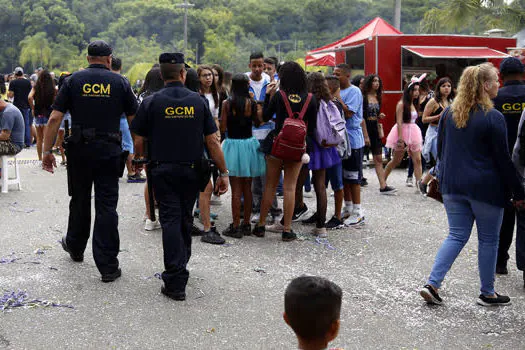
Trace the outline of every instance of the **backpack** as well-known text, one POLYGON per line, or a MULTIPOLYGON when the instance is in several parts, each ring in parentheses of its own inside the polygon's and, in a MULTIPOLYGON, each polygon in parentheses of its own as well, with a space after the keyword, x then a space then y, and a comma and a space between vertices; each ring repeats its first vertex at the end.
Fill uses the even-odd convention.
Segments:
POLYGON ((307 127, 303 119, 313 95, 309 93, 300 113, 294 112, 292 110, 288 98, 284 92, 280 90, 281 95, 287 111, 288 116, 285 120, 281 130, 275 139, 272 148, 271 155, 281 160, 300 161, 303 154, 306 153, 306 141, 307 127))
POLYGON ((335 147, 345 141, 346 124, 341 115, 338 109, 333 102, 329 101, 327 104, 324 100, 321 100, 317 116, 317 124, 315 132, 315 137, 319 145, 326 147, 335 147))

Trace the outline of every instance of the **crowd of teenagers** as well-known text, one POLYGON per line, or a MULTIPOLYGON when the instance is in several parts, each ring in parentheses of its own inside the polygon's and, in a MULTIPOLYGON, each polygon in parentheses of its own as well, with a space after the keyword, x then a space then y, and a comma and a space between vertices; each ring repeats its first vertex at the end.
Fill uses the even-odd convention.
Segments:
MULTIPOLYGON (((494 291, 494 273, 507 274, 508 251, 512 242, 514 227, 517 219, 516 257, 519 270, 525 270, 525 216, 521 211, 525 197, 523 186, 525 156, 520 119, 525 103, 524 66, 515 58, 505 58, 498 69, 489 63, 466 67, 458 83, 443 75, 429 82, 425 74, 406 79, 402 96, 395 109, 395 125, 386 133, 381 122, 387 116, 382 112, 383 86, 379 75, 352 77, 351 66, 338 64, 329 76, 319 72, 308 73, 296 62, 280 62, 257 51, 251 55, 248 63, 249 71, 236 74, 225 72, 219 65, 202 65, 195 69, 188 69, 185 84, 188 89, 199 92, 208 105, 218 128, 216 138, 221 141, 231 185, 231 221, 220 234, 215 224, 218 215, 211 211, 211 206, 223 204, 223 199, 214 190, 213 177, 204 191, 199 194, 194 214, 202 224, 202 230, 194 225, 192 234, 211 244, 225 244, 222 235, 239 239, 251 235, 263 238, 267 231, 281 233, 283 241, 294 241, 298 237, 291 224, 299 221, 312 226, 311 234, 326 239, 330 230, 365 224, 365 216, 361 201, 361 188, 366 182, 363 178, 363 160, 371 154, 381 194, 395 194, 397 189, 387 184, 390 173, 406 159, 409 163, 406 185, 413 186, 415 177, 416 192, 426 195, 429 182, 438 183, 449 222, 450 232, 439 251, 427 283, 419 292, 428 303, 442 304, 438 291, 446 274, 469 238, 474 221, 478 230, 481 291, 478 303, 485 306, 508 304, 510 299, 494 291), (310 210, 304 202, 307 192, 302 189, 313 185, 317 207, 310 210), (327 213, 328 202, 327 189, 330 184, 333 191, 334 213, 327 213), (500 77, 506 86, 498 90, 500 77), (383 154, 389 162, 384 166, 383 154)), ((0 154, 15 154, 35 143, 41 160, 43 135, 57 90, 69 73, 62 73, 58 79, 47 70, 39 70, 27 80, 21 67, 17 67, 7 83, 0 84, 2 108, 0 154)), ((145 182, 145 177, 130 164, 133 157, 133 140, 124 115, 121 124, 123 150, 128 152, 128 182, 145 182)), ((155 64, 148 73, 137 95, 139 102, 164 87, 159 67, 155 64)), ((144 186, 145 230, 160 230, 160 224, 150 212, 148 187, 144 186)), ((65 163, 66 159, 61 145, 64 134, 63 125, 55 144, 65 163)), ((112 71, 120 75, 122 61, 113 56, 112 71)))

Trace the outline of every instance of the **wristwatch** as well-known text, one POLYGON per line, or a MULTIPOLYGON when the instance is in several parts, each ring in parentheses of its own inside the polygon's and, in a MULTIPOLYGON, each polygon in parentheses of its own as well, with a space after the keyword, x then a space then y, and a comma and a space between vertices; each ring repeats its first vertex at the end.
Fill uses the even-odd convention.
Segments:
POLYGON ((45 151, 44 150, 43 155, 47 155, 52 154, 52 152, 50 149, 49 151, 45 151))
POLYGON ((221 177, 229 177, 229 170, 226 170, 226 172, 220 172, 219 175, 221 177))

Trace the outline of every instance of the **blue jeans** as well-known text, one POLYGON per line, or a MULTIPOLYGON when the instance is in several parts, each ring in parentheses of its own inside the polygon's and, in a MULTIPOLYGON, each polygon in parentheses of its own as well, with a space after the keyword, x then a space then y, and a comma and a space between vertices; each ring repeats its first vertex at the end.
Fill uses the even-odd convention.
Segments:
POLYGON ((478 265, 481 283, 481 294, 486 295, 494 295, 494 280, 499 240, 499 233, 503 217, 503 208, 475 200, 463 195, 445 195, 443 197, 449 224, 450 231, 448 236, 443 243, 437 254, 428 282, 427 283, 439 289, 446 274, 469 239, 475 220, 478 233, 478 265))
POLYGON ((25 128, 25 138, 24 136, 25 144, 28 147, 32 146, 31 145, 31 127, 33 123, 33 116, 30 109, 28 108, 26 109, 20 109, 21 112, 24 120, 25 128))

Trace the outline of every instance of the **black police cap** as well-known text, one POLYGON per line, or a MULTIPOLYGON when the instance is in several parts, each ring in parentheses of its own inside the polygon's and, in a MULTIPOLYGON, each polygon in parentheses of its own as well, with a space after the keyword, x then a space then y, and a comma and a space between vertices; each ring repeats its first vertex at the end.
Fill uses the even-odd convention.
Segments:
POLYGON ((165 63, 172 64, 184 64, 186 68, 191 68, 189 65, 184 62, 184 54, 182 53, 162 53, 159 57, 159 63, 161 64, 165 63))
POLYGON ((525 69, 524 65, 523 64, 518 58, 514 57, 507 57, 501 62, 500 67, 500 72, 503 74, 507 74, 524 73, 525 69))
POLYGON ((110 56, 112 53, 112 49, 109 45, 109 44, 102 40, 92 41, 88 46, 88 55, 91 56, 110 56))

